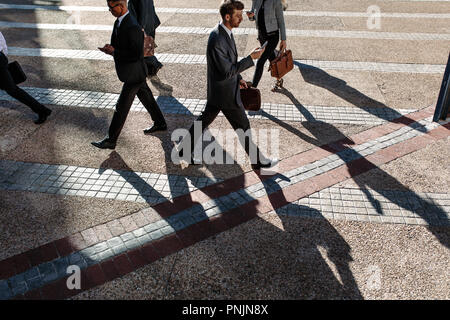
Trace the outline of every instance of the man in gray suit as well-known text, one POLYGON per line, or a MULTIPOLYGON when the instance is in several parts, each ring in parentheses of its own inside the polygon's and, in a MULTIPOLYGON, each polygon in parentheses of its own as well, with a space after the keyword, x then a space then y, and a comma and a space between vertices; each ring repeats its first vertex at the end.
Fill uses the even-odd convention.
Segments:
MULTIPOLYGON (((205 109, 196 121, 200 121, 202 132, 210 125, 221 111, 235 130, 241 129, 248 133, 250 129, 250 124, 241 101, 240 88, 246 88, 247 84, 242 78, 240 73, 254 65, 253 59, 257 59, 263 54, 264 48, 256 48, 246 57, 239 61, 236 46, 232 32, 232 29, 238 27, 242 20, 242 11, 245 5, 239 1, 225 0, 220 7, 220 13, 222 17, 222 22, 211 33, 208 40, 207 49, 207 103, 205 109)), ((253 148, 253 143, 249 135, 245 135, 245 137, 240 137, 245 150, 249 156, 254 170, 271 167, 276 164, 277 160, 264 159, 257 147, 253 148), (249 150, 256 150, 256 160, 249 150)), ((186 138, 190 138, 190 154, 184 154, 184 149, 181 149, 179 155, 190 163, 194 163, 192 153, 194 149, 196 142, 200 137, 195 136, 195 122, 191 127, 187 136, 185 136, 178 146, 187 147, 186 138)))

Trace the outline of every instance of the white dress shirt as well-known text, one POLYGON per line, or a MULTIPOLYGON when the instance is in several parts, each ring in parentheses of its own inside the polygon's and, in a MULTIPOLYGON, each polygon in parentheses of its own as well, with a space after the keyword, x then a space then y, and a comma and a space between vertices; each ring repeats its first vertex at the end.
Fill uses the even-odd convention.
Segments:
POLYGON ((3 52, 6 56, 8 53, 6 42, 6 41, 2 33, 0 31, 0 52, 3 52))
POLYGON ((230 38, 231 40, 232 38, 231 39, 232 31, 233 30, 231 30, 224 25, 222 21, 220 24, 220 25, 224 30, 225 28, 225 30, 230 38))
POLYGON ((128 12, 123 15, 117 18, 119 21, 117 28, 118 27, 119 28, 121 23, 125 16, 129 14, 129 11, 126 11, 128 12))

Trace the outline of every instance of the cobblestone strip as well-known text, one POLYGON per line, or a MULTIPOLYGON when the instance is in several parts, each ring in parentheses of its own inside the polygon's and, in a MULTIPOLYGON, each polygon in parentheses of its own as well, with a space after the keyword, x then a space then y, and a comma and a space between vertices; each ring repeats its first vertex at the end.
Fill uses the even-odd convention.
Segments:
MULTIPOLYGON (((409 33, 366 31, 352 31, 330 30, 303 30, 287 29, 286 34, 291 37, 313 37, 363 39, 403 40, 418 40, 422 41, 443 40, 450 40, 450 34, 424 33, 409 33)), ((61 30, 65 30, 111 31, 112 25, 94 25, 72 24, 57 24, 35 23, 10 22, 6 21, 0 21, 0 27, 7 28, 25 28, 38 29, 61 30)), ((158 33, 196 34, 206 35, 210 33, 213 27, 190 27, 168 26, 162 26, 158 28, 158 33)), ((232 32, 236 35, 257 35, 257 30, 254 28, 238 28, 232 32)))
MULTIPOLYGON (((240 208, 246 212, 244 208, 259 199, 278 193, 294 185, 299 186, 300 181, 313 182, 318 175, 330 182, 327 173, 333 170, 334 164, 338 167, 346 163, 351 163, 359 158, 356 154, 348 151, 358 150, 360 157, 365 149, 371 154, 394 145, 426 134, 439 127, 439 124, 432 123, 425 119, 375 139, 371 147, 372 140, 351 150, 344 150, 336 154, 250 186, 246 188, 183 210, 167 218, 125 232, 119 233, 109 239, 90 245, 86 244, 79 250, 44 263, 39 264, 0 281, 0 298, 7 299, 46 287, 42 290, 44 297, 49 297, 48 286, 56 281, 60 290, 64 288, 67 267, 74 264, 86 271, 96 267, 105 272, 114 264, 117 270, 123 270, 125 261, 128 266, 125 273, 118 272, 113 278, 120 276, 164 256, 179 250, 188 245, 192 239, 181 243, 179 237, 186 230, 210 221, 218 221, 222 218, 230 219, 215 226, 208 234, 222 231, 253 218, 260 209, 262 213, 267 212, 267 208, 253 209, 258 211, 242 216, 236 216, 234 209, 240 208)), ((442 225, 449 225, 450 205, 449 195, 382 190, 361 190, 357 188, 339 188, 331 187, 323 188, 317 187, 305 197, 296 195, 297 200, 279 208, 272 206, 278 214, 285 215, 341 219, 387 223, 426 224, 431 222, 442 225)), ((87 230, 80 233, 86 238, 91 233, 87 230)), ((65 296, 59 291, 58 295, 65 296)), ((87 289, 83 283, 83 290, 87 289)), ((445 134, 438 137, 449 136, 445 134)))
MULTIPOLYGON (((85 6, 55 6, 33 5, 5 4, 0 4, 1 9, 33 10, 73 11, 78 12, 88 11, 101 12, 107 12, 107 7, 85 6)), ((288 10, 284 12, 284 16, 296 16, 303 17, 307 16, 322 17, 368 17, 369 15, 365 12, 344 12, 322 11, 294 11, 288 10)), ((218 13, 217 9, 191 8, 175 8, 157 7, 156 9, 157 13, 167 13, 198 14, 216 14, 218 13)), ((389 13, 381 12, 381 17, 408 18, 427 18, 446 19, 450 18, 450 14, 424 13, 389 13)), ((439 1, 448 1, 446 0, 436 0, 439 1)), ((418 0, 410 0, 414 2, 418 0)))
MULTIPOLYGON (((409 113, 416 111, 416 109, 406 109, 376 108, 364 107, 360 108, 340 106, 333 107, 315 106, 298 106, 291 104, 262 103, 262 110, 255 112, 247 112, 249 118, 256 119, 268 119, 275 118, 282 121, 319 122, 349 124, 361 124, 366 125, 377 124, 393 120, 409 113)), ((54 89, 21 87, 43 104, 58 105, 91 108, 114 109, 119 95, 110 93, 59 89, 54 89)), ((200 115, 206 104, 206 100, 198 99, 177 98, 164 96, 155 96, 160 107, 164 113, 186 115, 200 115)), ((141 102, 136 98, 132 106, 132 111, 146 112, 141 102)), ((4 91, 0 91, 0 100, 16 101, 15 99, 8 95, 4 91)))
POLYGON ((169 175, 154 173, 144 173, 120 170, 105 169, 105 170, 83 167, 60 165, 54 165, 4 160, 0 160, 0 189, 36 192, 73 196, 82 196, 126 201, 143 202, 155 204, 189 193, 195 190, 222 181, 201 177, 188 177, 176 175, 169 175))
POLYGON ((332 187, 320 191, 278 209, 274 211, 280 215, 311 217, 341 220, 381 223, 390 223, 414 225, 450 225, 450 195, 445 193, 418 193, 407 191, 361 189, 357 187, 350 188, 332 187))
MULTIPOLYGON (((37 253, 33 250, 24 257, 18 256, 0 262, 0 284, 0 296, 6 300, 17 294, 33 298, 50 298, 71 296, 80 292, 67 290, 63 272, 68 264, 76 264, 84 270, 83 279, 89 282, 83 285, 83 290, 116 278, 212 235, 254 218, 257 214, 280 208, 281 214, 316 216, 314 208, 307 209, 301 204, 302 198, 310 195, 311 205, 317 203, 317 197, 325 199, 320 204, 328 215, 326 207, 331 199, 331 206, 347 214, 347 219, 368 221, 358 216, 367 216, 369 221, 396 223, 413 223, 424 224, 424 219, 427 223, 449 225, 448 214, 449 201, 442 195, 426 194, 428 201, 423 200, 421 194, 378 191, 378 194, 390 200, 385 202, 371 190, 362 192, 367 196, 371 205, 363 204, 367 211, 353 213, 350 208, 361 208, 361 193, 343 191, 336 192, 331 186, 344 180, 347 175, 333 169, 334 165, 341 166, 334 161, 343 160, 348 168, 359 169, 352 174, 359 174, 372 168, 368 166, 360 167, 358 160, 365 152, 367 158, 374 158, 377 165, 424 147, 433 139, 440 139, 448 137, 448 121, 444 123, 446 128, 427 119, 416 122, 408 122, 408 126, 392 131, 390 125, 379 127, 377 132, 391 132, 368 141, 352 149, 344 149, 332 155, 252 185, 248 187, 185 209, 150 224, 141 223, 137 229, 115 232, 109 239, 96 243, 101 237, 88 244, 89 229, 78 234, 84 241, 75 236, 42 246, 37 253), (392 216, 389 220, 373 219, 369 216, 375 216, 374 208, 379 213, 392 216), (15 273, 11 271, 13 263, 23 266, 22 271, 15 273), (37 263, 28 268, 21 261, 27 261, 28 257, 37 263), (74 242, 78 250, 66 249, 67 243, 74 242), (45 260, 36 258, 38 252, 52 258, 45 260), (105 277, 112 268, 123 271, 105 277), (422 218, 418 218, 407 211, 420 214, 422 218), (270 194, 272 206, 266 206, 270 194), (51 283, 46 285, 44 279, 50 279, 51 283), (409 148, 405 148, 404 142, 408 142, 409 148), (392 201, 398 206, 390 207, 392 201), (55 270, 60 270, 60 278, 55 270), (331 197, 325 196, 328 190, 331 197), (377 146, 371 150, 372 143, 377 146), (396 212, 399 206, 401 212, 396 212), (348 198, 349 193, 353 199, 348 198)), ((341 219, 340 213, 333 212, 334 218, 341 219)), ((416 118, 425 113, 419 112, 410 119, 416 118)), ((366 134, 373 131, 369 129, 366 134)))
MULTIPOLYGON (((44 286, 52 282, 67 276, 66 270, 71 265, 76 265, 83 269, 99 264, 130 251, 136 250, 162 238, 173 235, 177 232, 202 221, 212 219, 224 212, 237 207, 236 203, 241 205, 254 199, 249 195, 239 191, 230 195, 181 212, 167 221, 161 220, 111 238, 71 254, 33 267, 22 273, 0 281, 0 299, 7 299, 44 286)), ((439 210, 443 210, 450 219, 450 195, 438 193, 420 193, 384 190, 369 190, 365 191, 357 188, 340 188, 330 187, 275 210, 278 215, 301 217, 382 223, 393 223, 427 225, 427 221, 422 218, 424 212, 437 222, 443 223, 437 218, 439 210), (390 201, 394 196, 395 202, 390 201)))
MULTIPOLYGON (((442 74, 445 69, 445 65, 415 64, 384 63, 376 62, 356 62, 334 61, 302 60, 294 60, 294 64, 303 68, 310 68, 312 67, 324 69, 339 70, 365 71, 386 72, 413 73, 421 73, 432 74, 437 73, 442 74)), ((112 57, 103 53, 98 50, 83 50, 61 49, 30 48, 8 47, 9 56, 18 56, 46 57, 55 58, 78 59, 88 59, 112 61, 112 57)), ((156 54, 157 59, 163 63, 196 64, 206 64, 206 56, 202 55, 178 54, 171 54, 164 53, 160 54, 156 54)))

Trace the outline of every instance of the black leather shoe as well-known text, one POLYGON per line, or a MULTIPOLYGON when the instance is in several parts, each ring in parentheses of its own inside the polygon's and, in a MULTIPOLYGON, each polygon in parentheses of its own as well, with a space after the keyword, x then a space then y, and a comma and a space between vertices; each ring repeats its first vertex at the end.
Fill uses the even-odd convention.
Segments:
POLYGON ((110 141, 106 138, 102 140, 97 142, 91 142, 92 145, 98 148, 103 149, 115 149, 116 145, 116 143, 110 141))
POLYGON ((153 125, 153 126, 143 130, 144 134, 149 134, 160 131, 166 131, 167 129, 167 125, 153 125))
POLYGON ((263 162, 266 162, 264 163, 260 162, 251 165, 252 169, 255 170, 268 169, 274 167, 277 163, 278 165, 279 160, 275 158, 276 159, 269 159, 263 162))
POLYGON ((47 118, 52 112, 52 110, 48 109, 47 109, 43 112, 38 114, 38 118, 35 120, 34 121, 35 124, 41 124, 45 122, 47 118))

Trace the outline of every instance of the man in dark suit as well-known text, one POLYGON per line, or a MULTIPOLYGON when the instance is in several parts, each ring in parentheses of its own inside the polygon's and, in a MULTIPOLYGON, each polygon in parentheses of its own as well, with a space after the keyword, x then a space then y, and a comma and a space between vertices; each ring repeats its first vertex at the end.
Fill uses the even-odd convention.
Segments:
MULTIPOLYGON (((240 73, 254 65, 253 59, 258 59, 265 49, 256 48, 246 57, 239 61, 235 42, 231 29, 238 27, 242 19, 242 11, 244 7, 243 2, 227 0, 222 3, 220 10, 222 21, 211 33, 208 40, 207 49, 207 103, 205 109, 196 121, 201 122, 201 130, 204 131, 214 120, 221 111, 235 130, 240 129, 248 133, 250 129, 250 124, 241 100, 240 88, 246 88, 247 84, 242 78, 240 73)), ((240 138, 246 152, 250 157, 253 169, 268 168, 276 164, 277 160, 266 159, 261 155, 259 148, 255 147, 249 135, 240 138), (252 154, 251 150, 256 150, 256 154, 252 154)), ((189 162, 194 164, 193 152, 196 142, 200 137, 195 136, 195 122, 191 127, 188 134, 177 147, 179 151, 179 156, 189 162), (190 154, 183 153, 186 146, 190 150, 190 154), (186 139, 190 139, 190 143, 186 139)))
POLYGON ((144 130, 144 134, 167 130, 165 119, 146 82, 147 69, 143 60, 143 41, 144 35, 142 30, 134 17, 128 13, 126 0, 111 0, 107 2, 110 11, 117 19, 114 25, 113 33, 111 37, 111 44, 107 44, 102 48, 98 48, 107 54, 113 55, 117 74, 120 81, 124 82, 116 107, 109 130, 108 136, 99 142, 92 142, 93 145, 102 149, 114 149, 118 138, 130 109, 136 95, 150 114, 154 124, 152 127, 144 130))
MULTIPOLYGON (((128 5, 129 11, 137 20, 140 26, 144 29, 145 33, 155 39, 156 28, 160 25, 160 21, 156 13, 153 0, 129 0, 128 5)), ((145 57, 144 60, 147 65, 148 71, 150 76, 156 75, 157 73, 163 66, 157 59, 155 55, 151 57, 145 57)))

